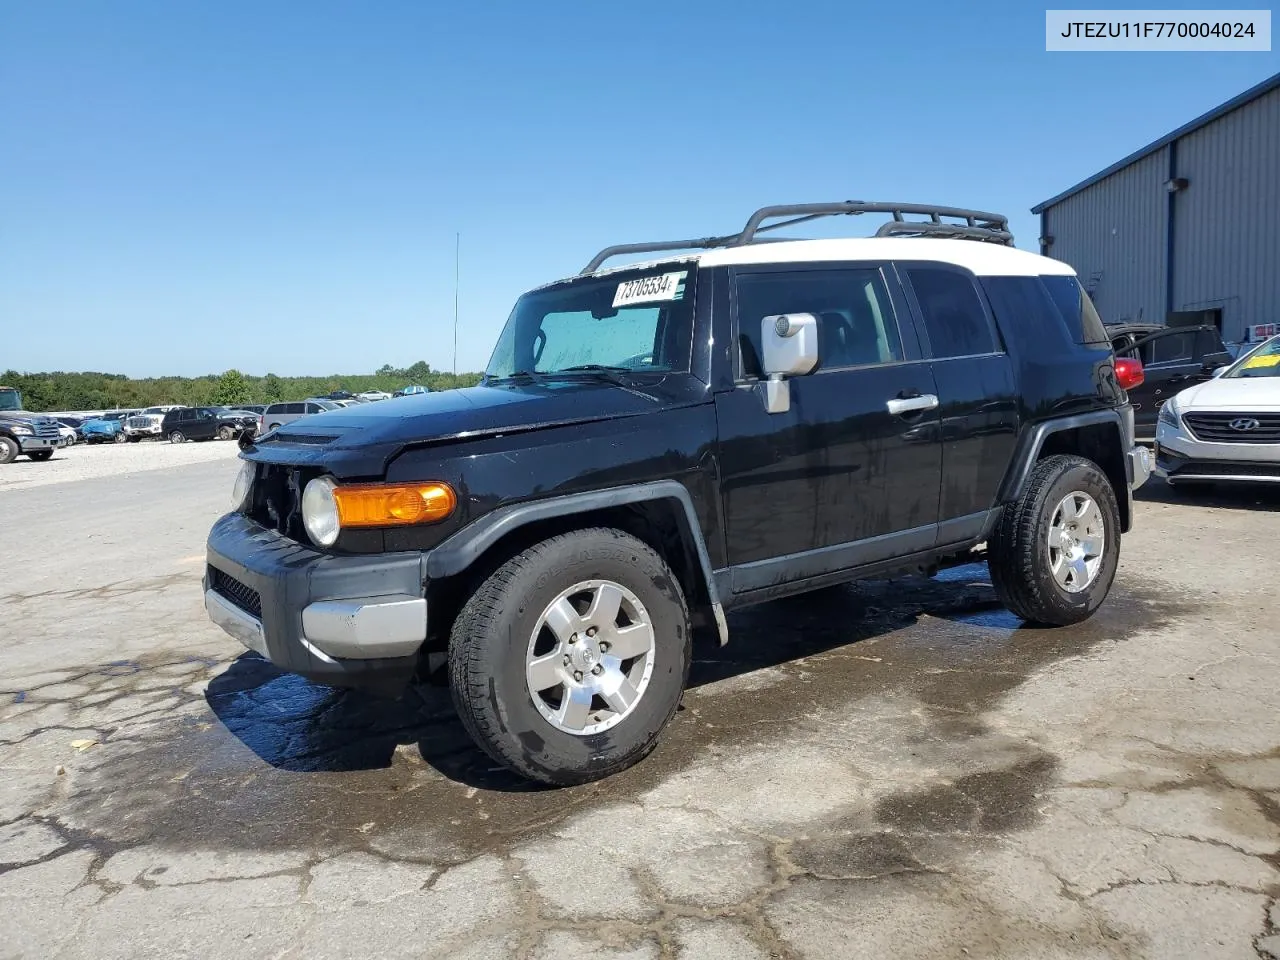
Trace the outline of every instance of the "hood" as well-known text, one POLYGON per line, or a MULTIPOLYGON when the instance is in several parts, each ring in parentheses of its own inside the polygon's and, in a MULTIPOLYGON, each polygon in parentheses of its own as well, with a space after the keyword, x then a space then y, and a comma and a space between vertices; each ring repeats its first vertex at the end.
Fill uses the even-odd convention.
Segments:
POLYGON ((62 426, 51 418, 41 414, 22 411, 0 411, 0 421, 11 422, 15 422, 27 424, 41 424, 47 422, 51 422, 62 426))
POLYGON ((1212 379, 1180 392, 1176 398, 1181 409, 1219 409, 1246 412, 1262 410, 1280 410, 1280 377, 1254 377, 1250 378, 1212 379))
POLYGON ((504 383, 413 395, 306 416, 245 444, 245 458, 277 463, 322 464, 339 476, 366 476, 380 474, 391 457, 408 445, 416 446, 613 419, 623 419, 704 401, 707 387, 690 375, 678 375, 624 387, 589 378, 535 383, 504 383))

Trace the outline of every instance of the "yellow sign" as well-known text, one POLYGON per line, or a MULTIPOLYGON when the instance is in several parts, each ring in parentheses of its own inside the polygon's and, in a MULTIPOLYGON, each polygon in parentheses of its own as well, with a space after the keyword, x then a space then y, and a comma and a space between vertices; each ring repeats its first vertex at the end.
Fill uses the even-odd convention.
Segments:
POLYGON ((1280 353, 1275 354, 1261 354, 1250 358, 1244 363, 1244 368, 1251 368, 1272 367, 1280 365, 1280 353))

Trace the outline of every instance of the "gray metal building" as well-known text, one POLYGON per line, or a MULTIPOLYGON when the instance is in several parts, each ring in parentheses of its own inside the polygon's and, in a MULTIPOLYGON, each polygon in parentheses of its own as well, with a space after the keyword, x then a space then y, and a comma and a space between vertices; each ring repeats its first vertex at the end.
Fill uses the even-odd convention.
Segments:
POLYGON ((1267 331, 1280 332, 1280 73, 1032 209, 1041 218, 1041 253, 1071 264, 1087 288, 1105 322, 1215 323, 1228 343, 1260 339, 1267 331))

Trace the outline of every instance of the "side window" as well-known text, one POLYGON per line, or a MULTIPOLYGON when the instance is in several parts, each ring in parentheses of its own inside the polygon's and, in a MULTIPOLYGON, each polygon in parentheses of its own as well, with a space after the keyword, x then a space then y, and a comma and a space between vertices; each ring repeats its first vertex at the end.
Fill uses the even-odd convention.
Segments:
POLYGON ((934 358, 958 357, 993 353, 999 350, 994 332, 971 279, 958 272, 927 267, 911 267, 904 271, 909 279, 919 304, 934 358))
POLYGON ((1194 351, 1194 333, 1177 333, 1157 337, 1148 345, 1152 354, 1151 364, 1172 363, 1190 361, 1194 351))
POLYGON ((736 311, 742 372, 746 377, 763 377, 761 330, 763 317, 789 313, 812 313, 817 317, 819 330, 819 371, 903 360, 900 335, 890 299, 879 269, 856 269, 771 272, 738 276, 736 286, 736 311))
POLYGON ((285 405, 285 410, 283 411, 287 414, 301 414, 305 412, 305 404, 301 403, 290 403, 285 405))
POLYGON ((308 414, 321 413, 322 409, 317 403, 307 403, 305 406, 305 412, 308 414))

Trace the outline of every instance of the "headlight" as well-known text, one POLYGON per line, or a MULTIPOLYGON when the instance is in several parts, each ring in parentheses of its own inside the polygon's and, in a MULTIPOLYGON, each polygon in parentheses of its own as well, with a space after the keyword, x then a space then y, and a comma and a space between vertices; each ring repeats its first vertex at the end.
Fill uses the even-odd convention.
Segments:
POLYGON ((1180 425, 1179 413, 1176 404, 1176 400, 1171 398, 1160 407, 1158 415, 1158 422, 1167 426, 1173 429, 1178 429, 1180 425))
POLYGON ((439 522, 450 516, 456 508, 457 496, 449 485, 438 482, 388 484, 378 483, 337 485, 331 478, 321 477, 309 482, 303 494, 302 505, 303 524, 315 544, 326 546, 334 544, 341 528, 382 528, 439 522))
POLYGON ((11 427, 12 432, 17 435, 29 436, 33 434, 32 428, 20 424, 16 424, 11 427))
POLYGON ((320 477, 309 482, 304 491, 302 499, 302 513, 304 526, 311 539, 319 546, 330 546, 336 541, 340 528, 337 502, 334 496, 335 482, 327 477, 320 477))
POLYGON ((232 511, 241 509, 249 497, 255 473, 255 463, 244 461, 235 479, 232 496, 232 511))

